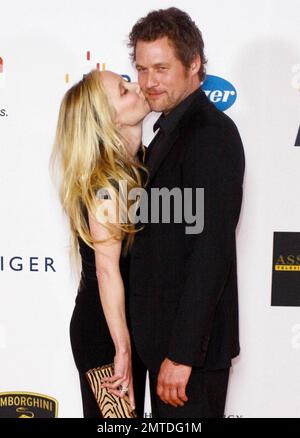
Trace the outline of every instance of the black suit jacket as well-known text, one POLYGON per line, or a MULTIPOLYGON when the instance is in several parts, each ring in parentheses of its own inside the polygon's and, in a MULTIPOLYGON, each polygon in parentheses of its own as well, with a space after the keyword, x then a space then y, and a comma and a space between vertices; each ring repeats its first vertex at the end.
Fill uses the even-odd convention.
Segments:
POLYGON ((185 234, 186 223, 148 223, 136 236, 131 252, 130 281, 130 311, 133 336, 138 352, 149 369, 157 371, 164 358, 203 369, 216 369, 230 366, 231 358, 239 354, 237 276, 235 231, 241 207, 244 166, 244 151, 237 128, 229 117, 215 108, 202 91, 200 90, 161 147, 146 161, 150 174, 147 187, 148 193, 154 188, 204 188, 204 228, 201 234, 185 234))

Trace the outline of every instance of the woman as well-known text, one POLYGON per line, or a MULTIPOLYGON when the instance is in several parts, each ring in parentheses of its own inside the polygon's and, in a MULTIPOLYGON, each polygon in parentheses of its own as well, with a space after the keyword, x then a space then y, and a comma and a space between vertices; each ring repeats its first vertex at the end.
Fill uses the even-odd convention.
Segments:
POLYGON ((59 164, 60 178, 60 197, 63 208, 69 219, 72 239, 71 254, 76 257, 80 253, 82 266, 80 283, 70 326, 71 343, 75 362, 79 372, 84 413, 84 417, 96 417, 100 415, 96 402, 86 380, 85 372, 90 369, 114 362, 115 372, 110 381, 115 386, 110 391, 121 397, 128 391, 131 406, 141 417, 143 410, 143 389, 136 404, 134 395, 133 382, 137 388, 143 387, 145 372, 141 369, 132 377, 140 363, 131 347, 130 334, 126 319, 125 298, 128 276, 128 258, 126 254, 136 231, 134 223, 117 220, 117 213, 126 214, 130 206, 127 201, 118 196, 118 181, 126 181, 127 190, 141 186, 144 168, 137 158, 137 153, 141 146, 142 122, 150 110, 147 102, 138 84, 125 81, 121 76, 109 71, 101 72, 96 70, 89 73, 66 93, 61 104, 55 142, 51 159, 52 165, 59 164), (111 196, 99 196, 105 188, 111 196), (107 221, 103 221, 99 212, 105 212, 107 221))

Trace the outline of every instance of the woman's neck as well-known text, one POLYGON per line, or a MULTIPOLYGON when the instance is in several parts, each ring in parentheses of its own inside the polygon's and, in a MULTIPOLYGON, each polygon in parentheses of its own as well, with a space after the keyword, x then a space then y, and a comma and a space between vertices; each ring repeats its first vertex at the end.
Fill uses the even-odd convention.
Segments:
POLYGON ((127 141, 127 148, 129 155, 133 158, 135 157, 139 148, 140 148, 142 136, 142 123, 139 124, 134 126, 126 126, 122 127, 120 131, 121 133, 127 141))

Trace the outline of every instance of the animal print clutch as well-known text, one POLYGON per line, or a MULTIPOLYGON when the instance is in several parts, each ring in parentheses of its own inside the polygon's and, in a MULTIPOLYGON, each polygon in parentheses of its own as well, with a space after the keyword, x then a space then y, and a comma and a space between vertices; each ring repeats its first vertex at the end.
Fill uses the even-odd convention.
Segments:
POLYGON ((91 369, 85 373, 90 386, 98 405, 101 414, 103 418, 136 418, 136 414, 135 411, 132 411, 129 399, 128 394, 127 394, 122 398, 108 392, 106 388, 101 387, 101 379, 105 377, 110 377, 114 375, 114 363, 107 365, 91 369))

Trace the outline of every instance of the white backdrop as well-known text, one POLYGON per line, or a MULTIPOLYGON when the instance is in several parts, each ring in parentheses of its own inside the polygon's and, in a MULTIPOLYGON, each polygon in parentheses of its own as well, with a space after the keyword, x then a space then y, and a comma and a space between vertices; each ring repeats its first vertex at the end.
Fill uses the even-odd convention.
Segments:
MULTIPOLYGON (((298 307, 271 307, 272 249, 274 231, 300 231, 299 178, 300 148, 294 147, 300 120, 300 46, 299 42, 300 16, 300 0, 254 0, 247 2, 235 0, 202 2, 198 0, 101 1, 97 0, 0 1, 0 56, 3 62, 3 72, 0 65, 0 141, 1 149, 0 172, 1 220, 0 237, 0 392, 25 391, 45 394, 59 400, 59 417, 81 417, 82 413, 78 379, 70 348, 68 328, 77 288, 77 280, 70 271, 68 256, 68 229, 48 174, 48 162, 53 140, 59 104, 65 91, 86 72, 95 67, 97 62, 106 64, 106 68, 136 78, 136 74, 129 61, 126 38, 134 22, 152 9, 176 6, 190 13, 203 33, 208 61, 208 73, 227 79, 237 89, 237 101, 227 112, 238 125, 245 146, 246 164, 244 199, 238 232, 238 264, 240 307, 241 354, 234 364, 227 399, 226 416, 261 417, 300 417, 300 312, 298 307), (17 256, 22 258, 22 269, 16 271, 9 266, 10 259, 17 256), (55 270, 45 271, 45 258, 52 258, 55 270), (29 265, 30 257, 36 257, 32 271, 29 265), (90 50, 90 62, 85 58, 90 50), (64 81, 67 73, 70 82, 64 81)), ((149 143, 154 116, 145 121, 145 143, 149 143)), ((146 413, 151 412, 147 400, 146 413)))

